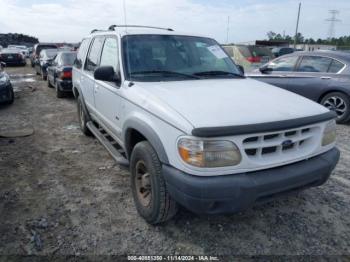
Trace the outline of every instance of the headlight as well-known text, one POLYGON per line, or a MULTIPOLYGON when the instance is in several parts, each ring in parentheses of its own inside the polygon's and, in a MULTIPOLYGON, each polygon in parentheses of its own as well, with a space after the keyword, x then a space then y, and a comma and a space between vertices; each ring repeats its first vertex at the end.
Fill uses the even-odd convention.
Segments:
POLYGON ((326 146, 334 142, 335 142, 336 138, 336 124, 335 120, 332 120, 328 122, 326 126, 323 134, 322 145, 322 146, 326 146))
POLYGON ((220 167, 238 165, 241 161, 241 155, 239 150, 237 146, 233 143, 229 141, 224 141, 202 140, 187 138, 181 138, 178 142, 178 150, 181 157, 183 161, 193 166, 202 167, 220 167))

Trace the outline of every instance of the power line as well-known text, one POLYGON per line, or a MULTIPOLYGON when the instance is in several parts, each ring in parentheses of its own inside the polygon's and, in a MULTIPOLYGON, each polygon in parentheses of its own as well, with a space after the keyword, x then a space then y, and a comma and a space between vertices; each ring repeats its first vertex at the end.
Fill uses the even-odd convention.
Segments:
POLYGON ((328 39, 332 39, 335 35, 335 25, 337 22, 341 22, 341 20, 336 18, 336 16, 340 14, 339 10, 329 10, 331 17, 325 20, 328 22, 330 22, 330 24, 328 32, 328 39))

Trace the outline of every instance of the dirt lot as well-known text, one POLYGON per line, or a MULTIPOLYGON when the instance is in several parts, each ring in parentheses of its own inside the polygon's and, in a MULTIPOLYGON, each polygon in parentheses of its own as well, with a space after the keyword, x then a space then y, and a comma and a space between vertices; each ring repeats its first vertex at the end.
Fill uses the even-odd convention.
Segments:
POLYGON ((167 255, 171 254, 226 255, 350 255, 350 126, 338 126, 338 145, 341 150, 341 160, 331 178, 326 184, 237 214, 221 216, 199 216, 183 210, 170 222, 161 226, 150 226, 139 217, 134 206, 129 185, 129 174, 128 170, 115 164, 107 152, 94 138, 86 137, 79 131, 76 110, 76 103, 73 97, 57 99, 54 91, 36 76, 31 66, 25 67, 7 68, 16 89, 16 99, 14 105, 0 107, 0 131, 21 136, 16 138, 0 138, 0 255, 24 254, 87 255, 113 254, 118 255, 167 255))

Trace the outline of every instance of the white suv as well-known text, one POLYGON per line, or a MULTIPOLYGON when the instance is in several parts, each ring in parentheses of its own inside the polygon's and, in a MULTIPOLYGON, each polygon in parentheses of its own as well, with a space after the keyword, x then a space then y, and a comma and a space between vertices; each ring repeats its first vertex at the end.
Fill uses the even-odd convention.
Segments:
POLYGON ((218 43, 211 38, 180 33, 167 29, 136 26, 111 26, 109 30, 93 32, 82 41, 73 70, 73 90, 78 102, 78 115, 82 131, 86 134, 94 134, 120 164, 130 165, 132 191, 138 213, 148 222, 154 224, 169 220, 176 212, 179 204, 194 212, 211 214, 238 211, 286 192, 323 184, 327 180, 339 159, 339 151, 335 146, 335 114, 314 102, 293 93, 253 80, 245 78, 241 68, 235 65, 218 43))

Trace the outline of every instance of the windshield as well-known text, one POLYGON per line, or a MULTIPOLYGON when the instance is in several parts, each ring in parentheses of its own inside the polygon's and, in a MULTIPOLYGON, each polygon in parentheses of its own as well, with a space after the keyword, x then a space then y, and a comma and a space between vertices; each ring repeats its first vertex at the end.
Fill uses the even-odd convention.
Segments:
POLYGON ((188 36, 166 35, 129 35, 124 37, 122 41, 123 55, 125 68, 124 68, 126 79, 136 81, 168 81, 209 78, 238 77, 242 77, 241 72, 223 50, 215 40, 207 38, 188 36))
POLYGON ((45 49, 45 53, 47 57, 47 58, 51 59, 56 56, 56 55, 58 52, 58 50, 56 49, 47 49, 46 51, 45 49))
POLYGON ((64 65, 73 65, 76 58, 76 53, 62 53, 62 61, 64 65))

